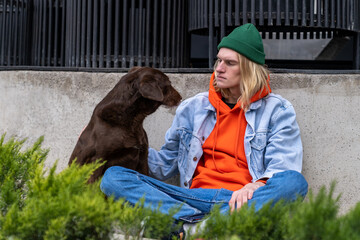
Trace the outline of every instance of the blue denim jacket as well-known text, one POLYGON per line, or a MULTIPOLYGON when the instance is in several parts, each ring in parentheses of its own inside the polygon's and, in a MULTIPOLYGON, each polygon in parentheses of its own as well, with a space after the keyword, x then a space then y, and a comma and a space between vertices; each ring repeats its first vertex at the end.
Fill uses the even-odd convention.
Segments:
MULTIPOLYGON (((302 166, 302 143, 294 109, 290 102, 278 95, 271 93, 269 95, 251 104, 249 109, 245 114, 247 124, 244 142, 245 153, 253 183, 262 178, 271 178, 273 174, 287 170, 293 170, 301 172, 302 166)), ((185 100, 180 104, 176 111, 176 115, 171 126, 166 133, 165 139, 165 143, 159 151, 149 148, 149 155, 148 162, 151 176, 161 180, 169 178, 179 173, 180 175, 180 186, 187 188, 190 187, 193 175, 196 167, 203 153, 202 145, 210 134, 214 127, 216 122, 216 110, 211 104, 208 99, 208 91, 185 100)))

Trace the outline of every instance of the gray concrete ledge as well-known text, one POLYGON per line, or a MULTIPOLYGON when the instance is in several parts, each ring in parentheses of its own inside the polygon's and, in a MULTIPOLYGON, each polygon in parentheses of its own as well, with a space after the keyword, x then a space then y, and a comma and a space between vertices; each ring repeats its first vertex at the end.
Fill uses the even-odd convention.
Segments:
MULTIPOLYGON (((273 73, 271 77, 271 85, 273 92, 281 95, 293 103, 297 113, 297 117, 301 130, 304 147, 304 159, 303 172, 311 187, 316 192, 322 185, 329 186, 332 180, 337 180, 336 194, 343 193, 340 201, 342 213, 355 206, 360 199, 360 177, 359 173, 360 167, 360 74, 300 74, 273 73)), ((6 132, 8 137, 28 138, 27 144, 32 144, 41 134, 45 136, 44 147, 51 149, 45 166, 50 166, 58 159, 58 171, 65 169, 69 157, 77 140, 78 135, 89 120, 95 106, 125 73, 58 72, 16 71, 0 71, 0 134, 6 132)), ((171 124, 176 109, 161 108, 146 119, 145 124, 151 146, 158 149, 162 145, 165 133, 171 124)), ((184 99, 203 91, 207 91, 210 74, 206 73, 190 74, 167 73, 175 88, 180 91, 184 99)))

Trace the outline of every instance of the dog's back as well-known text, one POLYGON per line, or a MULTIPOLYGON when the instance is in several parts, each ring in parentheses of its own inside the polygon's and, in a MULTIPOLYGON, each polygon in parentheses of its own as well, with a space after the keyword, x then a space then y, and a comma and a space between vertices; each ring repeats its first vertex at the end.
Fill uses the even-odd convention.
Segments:
POLYGON ((103 175, 106 169, 112 166, 123 166, 137 171, 143 174, 148 174, 148 166, 147 162, 148 148, 148 139, 142 125, 145 117, 154 112, 160 105, 175 106, 180 102, 181 98, 180 94, 173 88, 167 76, 160 71, 148 67, 138 68, 132 69, 129 73, 125 75, 95 108, 89 123, 80 136, 71 156, 69 162, 70 165, 76 158, 76 163, 81 165, 93 162, 100 158, 107 163, 95 171, 88 182, 93 182, 103 175))

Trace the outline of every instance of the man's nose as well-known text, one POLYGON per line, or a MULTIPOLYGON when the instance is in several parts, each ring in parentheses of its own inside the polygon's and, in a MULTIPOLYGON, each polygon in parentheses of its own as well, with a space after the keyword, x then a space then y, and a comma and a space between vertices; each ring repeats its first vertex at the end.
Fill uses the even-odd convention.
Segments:
POLYGON ((222 61, 218 63, 215 70, 218 72, 224 72, 225 69, 224 62, 222 61))

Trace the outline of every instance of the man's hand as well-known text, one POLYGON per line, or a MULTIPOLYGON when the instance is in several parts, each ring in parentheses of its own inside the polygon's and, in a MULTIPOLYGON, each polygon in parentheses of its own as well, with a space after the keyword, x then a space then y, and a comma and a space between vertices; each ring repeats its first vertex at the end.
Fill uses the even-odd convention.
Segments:
POLYGON ((252 199, 253 195, 254 192, 260 187, 265 185, 264 183, 260 182, 254 182, 256 183, 251 183, 247 184, 242 188, 240 190, 234 191, 230 200, 229 203, 230 209, 232 213, 235 209, 240 209, 248 200, 252 199))

